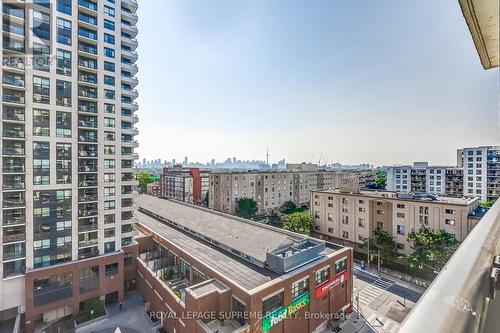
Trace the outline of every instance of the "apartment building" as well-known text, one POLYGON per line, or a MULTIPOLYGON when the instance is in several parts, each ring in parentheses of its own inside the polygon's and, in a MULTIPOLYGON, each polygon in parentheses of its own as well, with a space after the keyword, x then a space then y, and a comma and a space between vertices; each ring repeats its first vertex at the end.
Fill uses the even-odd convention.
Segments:
POLYGON ((463 197, 463 171, 461 168, 449 166, 431 166, 426 162, 416 162, 412 165, 408 165, 392 166, 387 168, 387 178, 386 189, 390 191, 397 191, 403 193, 427 193, 445 196, 458 197, 463 197))
POLYGON ((484 201, 495 201, 500 195, 500 146, 481 146, 479 147, 470 147, 457 150, 457 165, 463 169, 463 185, 464 195, 471 196, 478 196, 484 201))
POLYGON ((134 220, 133 189, 136 184, 133 175, 134 154, 137 116, 136 65, 137 4, 135 0, 113 1, 109 0, 2 1, 0 18, 2 27, 1 104, 2 156, 1 160, 2 176, 0 180, 1 223, 0 315, 2 319, 24 313, 26 331, 31 331, 36 322, 49 321, 78 311, 81 302, 93 297, 122 298, 124 289, 124 254, 133 251, 134 220), (95 284, 87 284, 87 278, 97 278, 95 284))
POLYGON ((406 194, 390 191, 360 190, 356 192, 343 192, 339 190, 311 191, 311 204, 310 208, 314 221, 314 236, 327 240, 353 247, 357 251, 364 251, 364 240, 372 236, 374 231, 378 226, 395 239, 399 253, 406 254, 411 252, 410 244, 407 240, 408 233, 414 230, 418 231, 424 225, 436 230, 445 230, 455 236, 457 240, 462 242, 479 220, 475 211, 479 204, 479 198, 458 198, 421 194, 422 195, 406 194))
POLYGON ((199 168, 185 168, 179 164, 172 167, 167 167, 163 168, 160 178, 160 196, 192 204, 200 205, 204 204, 207 193, 209 189, 209 172, 200 170, 199 168))
POLYGON ((209 208, 220 211, 233 214, 235 213, 238 200, 242 198, 251 198, 256 201, 259 214, 282 207, 285 202, 291 201, 300 206, 308 206, 310 199, 310 191, 319 189, 338 188, 341 183, 354 182, 358 186, 364 187, 375 183, 374 171, 352 172, 323 171, 316 168, 316 171, 308 170, 302 171, 295 168, 285 172, 227 172, 210 174, 209 195, 209 208))
POLYGON ((350 312, 352 308, 352 249, 233 216, 180 202, 141 195, 136 199, 140 208, 137 214, 140 234, 137 238, 140 249, 137 264, 137 289, 146 299, 146 311, 152 320, 167 332, 189 333, 196 332, 229 332, 248 333, 252 332, 289 333, 323 332, 327 327, 328 319, 350 312))

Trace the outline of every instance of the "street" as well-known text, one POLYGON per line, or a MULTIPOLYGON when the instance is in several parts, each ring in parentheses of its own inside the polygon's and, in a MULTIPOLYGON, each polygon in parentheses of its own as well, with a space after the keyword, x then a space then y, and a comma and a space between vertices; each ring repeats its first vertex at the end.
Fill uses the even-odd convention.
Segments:
POLYGON ((354 310, 358 310, 362 318, 358 319, 355 311, 346 322, 341 324, 342 332, 369 332, 394 333, 398 331, 401 323, 423 293, 422 288, 410 286, 404 282, 379 276, 372 271, 368 272, 360 268, 356 263, 354 268, 353 295, 354 310))

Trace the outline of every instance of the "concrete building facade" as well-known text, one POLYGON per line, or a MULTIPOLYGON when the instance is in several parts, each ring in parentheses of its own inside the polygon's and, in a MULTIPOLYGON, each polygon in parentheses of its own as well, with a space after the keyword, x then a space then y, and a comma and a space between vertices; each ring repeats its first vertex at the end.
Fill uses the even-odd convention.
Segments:
POLYGON ((311 204, 310 208, 314 221, 314 235, 320 238, 353 247, 359 251, 364 251, 365 238, 372 237, 374 231, 378 226, 395 239, 399 253, 406 254, 411 252, 410 244, 407 240, 408 233, 414 230, 418 231, 422 225, 435 230, 445 230, 454 235, 457 240, 462 241, 477 223, 478 219, 472 214, 479 205, 479 198, 465 199, 461 198, 441 197, 430 195, 420 195, 405 194, 389 191, 375 191, 361 190, 357 192, 344 192, 337 190, 311 191, 311 204))
POLYGON ((457 165, 463 169, 463 181, 464 195, 471 196, 478 196, 484 201, 495 201, 500 195, 500 146, 481 146, 479 147, 470 147, 457 150, 457 165))
POLYGON ((140 209, 137 213, 140 234, 137 238, 139 245, 139 258, 137 262, 137 289, 146 299, 146 310, 162 328, 169 332, 187 333, 196 332, 222 332, 319 333, 326 329, 328 321, 351 311, 352 283, 352 249, 239 218, 211 210, 174 201, 159 199, 141 195, 138 199, 140 209))
POLYGON ((209 208, 232 214, 236 213, 237 202, 242 198, 251 198, 256 201, 259 214, 282 207, 285 202, 292 201, 298 206, 308 206, 310 199, 310 191, 321 189, 338 188, 342 182, 352 182, 359 186, 364 187, 375 183, 374 171, 347 172, 312 170, 301 171, 296 169, 290 169, 293 171, 279 172, 228 172, 218 173, 214 172, 210 174, 209 193, 209 208))
POLYGON ((431 166, 426 162, 415 162, 414 165, 410 165, 392 166, 387 168, 387 178, 386 189, 390 191, 397 191, 403 193, 426 193, 446 196, 459 197, 463 197, 463 183, 461 180, 463 173, 461 168, 450 166, 431 166))
POLYGON ((110 1, 98 0, 62 1, 2 1, 0 20, 3 28, 1 78, 1 104, 2 156, 0 163, 2 170, 0 200, 2 204, 0 218, 1 259, 0 276, 0 311, 24 313, 27 332, 31 330, 35 322, 51 320, 79 310, 79 302, 92 297, 104 297, 108 294, 123 296, 123 252, 130 252, 134 237, 133 199, 135 182, 132 169, 137 145, 134 137, 139 133, 134 126, 137 121, 136 85, 137 35, 136 0, 110 1), (100 271, 99 286, 91 291, 77 287, 83 273, 95 276, 100 271))

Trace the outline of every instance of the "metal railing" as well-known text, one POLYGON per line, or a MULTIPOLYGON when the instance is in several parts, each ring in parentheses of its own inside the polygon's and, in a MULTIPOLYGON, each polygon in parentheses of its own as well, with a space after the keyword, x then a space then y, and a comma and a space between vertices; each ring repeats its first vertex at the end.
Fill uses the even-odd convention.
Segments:
POLYGON ((420 299, 403 323, 400 332, 424 332, 428 333, 459 332, 469 333, 482 332, 496 332, 500 323, 500 318, 498 310, 500 306, 500 294, 493 300, 491 290, 491 274, 494 257, 500 254, 500 200, 497 201, 466 238, 420 299), (497 329, 490 330, 490 326, 497 329))

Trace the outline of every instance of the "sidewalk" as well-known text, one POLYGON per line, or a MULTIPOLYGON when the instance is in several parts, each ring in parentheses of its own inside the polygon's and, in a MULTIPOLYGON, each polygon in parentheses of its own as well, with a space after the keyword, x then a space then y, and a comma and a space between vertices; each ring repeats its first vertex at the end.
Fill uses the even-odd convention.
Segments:
POLYGON ((361 269, 360 263, 355 261, 354 264, 354 268, 358 270, 371 275, 375 277, 380 277, 392 281, 398 285, 422 294, 425 292, 426 288, 418 286, 417 286, 406 281, 382 272, 379 274, 378 270, 372 266, 368 269, 361 269))

